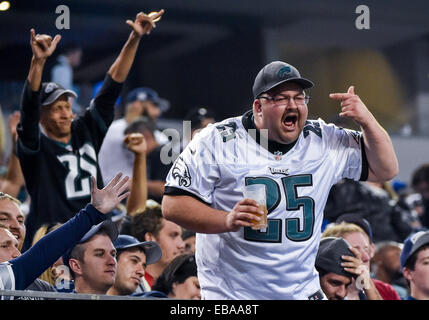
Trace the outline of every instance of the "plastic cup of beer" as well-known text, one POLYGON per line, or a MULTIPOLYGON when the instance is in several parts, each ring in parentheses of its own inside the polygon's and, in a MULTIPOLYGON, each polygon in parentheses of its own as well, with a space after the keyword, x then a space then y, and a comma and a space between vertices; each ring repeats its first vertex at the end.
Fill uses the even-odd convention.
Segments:
POLYGON ((261 184, 253 184, 245 186, 243 190, 243 194, 244 198, 252 199, 258 202, 259 206, 264 212, 264 214, 258 216, 262 219, 260 221, 250 220, 253 224, 252 229, 257 230, 261 229, 266 228, 268 224, 267 221, 267 217, 266 194, 266 189, 265 185, 261 184))

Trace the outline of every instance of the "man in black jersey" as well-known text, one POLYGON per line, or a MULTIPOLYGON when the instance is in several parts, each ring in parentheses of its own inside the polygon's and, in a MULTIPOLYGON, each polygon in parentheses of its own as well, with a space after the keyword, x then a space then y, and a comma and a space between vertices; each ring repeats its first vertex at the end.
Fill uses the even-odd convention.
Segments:
POLYGON ((43 223, 66 222, 90 200, 90 176, 97 177, 97 186, 102 187, 101 175, 97 161, 97 155, 106 132, 114 117, 114 104, 120 93, 124 82, 132 65, 141 37, 145 34, 149 34, 164 12, 163 10, 149 16, 143 13, 137 14, 135 21, 127 20, 126 23, 133 29, 118 57, 107 72, 102 88, 83 114, 75 119, 68 97, 75 96, 74 92, 65 89, 55 83, 41 83, 43 69, 47 58, 51 56, 62 36, 58 35, 53 39, 47 35, 36 35, 34 29, 31 30, 31 44, 33 55, 28 76, 24 86, 21 105, 21 120, 18 126, 18 136, 17 150, 28 191, 31 197, 31 205, 30 212, 26 221, 27 235, 23 250, 29 249, 35 231, 43 223))

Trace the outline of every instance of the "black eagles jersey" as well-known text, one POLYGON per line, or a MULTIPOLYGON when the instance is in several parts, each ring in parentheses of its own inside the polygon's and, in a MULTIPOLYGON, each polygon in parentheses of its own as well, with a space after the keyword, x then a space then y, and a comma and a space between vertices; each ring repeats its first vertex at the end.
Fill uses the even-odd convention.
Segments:
POLYGON ((39 125, 40 111, 40 92, 32 92, 28 82, 25 83, 22 97, 21 120, 18 126, 19 139, 17 145, 17 152, 24 176, 27 189, 31 197, 31 203, 30 212, 26 220, 27 233, 24 246, 24 250, 30 246, 34 233, 42 224, 57 222, 64 223, 72 217, 91 200, 91 175, 97 178, 98 188, 102 187, 101 173, 97 163, 97 155, 108 127, 114 119, 114 104, 122 88, 122 84, 115 82, 107 73, 102 87, 95 98, 82 115, 74 119, 71 126, 71 139, 67 145, 54 140, 42 133, 39 125))

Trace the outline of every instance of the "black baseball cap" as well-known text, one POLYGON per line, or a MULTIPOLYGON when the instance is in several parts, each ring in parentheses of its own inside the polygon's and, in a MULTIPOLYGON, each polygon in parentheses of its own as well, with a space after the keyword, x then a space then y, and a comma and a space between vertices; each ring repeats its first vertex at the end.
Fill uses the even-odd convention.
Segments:
POLYGON ((40 96, 41 100, 41 105, 44 106, 49 105, 56 101, 59 97, 65 94, 74 98, 77 98, 77 94, 74 91, 65 89, 65 88, 58 84, 53 82, 44 82, 42 84, 40 96))
POLYGON ((354 257, 355 256, 350 249, 351 246, 349 244, 346 240, 342 238, 330 237, 325 238, 321 239, 319 246, 318 252, 316 257, 315 266, 318 271, 321 270, 327 273, 333 273, 344 276, 349 277, 356 277, 356 275, 349 272, 345 271, 341 264, 344 260, 340 257, 343 255, 350 256, 354 257))
POLYGON ((170 105, 169 101, 165 99, 159 97, 158 93, 154 90, 150 88, 146 87, 139 87, 141 88, 136 88, 129 92, 126 99, 127 103, 131 103, 135 101, 150 101, 156 105, 160 110, 161 112, 165 112, 169 109, 170 105))
POLYGON ((410 257, 412 255, 417 251, 423 246, 427 244, 429 244, 429 231, 419 231, 421 232, 414 233, 409 236, 404 242, 404 245, 400 256, 401 270, 406 265, 407 261, 410 257))
POLYGON ((117 250, 124 250, 136 247, 142 248, 146 256, 146 264, 153 264, 159 261, 162 255, 161 248, 156 242, 152 241, 146 241, 142 242, 138 241, 135 237, 128 235, 120 234, 114 242, 114 245, 117 250))
POLYGON ((288 82, 295 82, 302 86, 303 89, 314 87, 314 83, 307 79, 302 78, 298 70, 293 66, 284 62, 280 61, 275 61, 268 64, 261 69, 257 75, 254 82, 253 89, 254 100, 261 94, 283 83, 288 82))
MULTIPOLYGON (((86 233, 76 245, 79 244, 86 242, 92 238, 92 237, 100 231, 104 231, 108 235, 112 242, 114 242, 118 236, 119 233, 115 223, 110 220, 106 220, 96 225, 93 225, 90 230, 86 233)), ((70 248, 69 248, 65 254, 62 257, 64 265, 69 266, 70 255, 75 246, 74 246, 70 248)))

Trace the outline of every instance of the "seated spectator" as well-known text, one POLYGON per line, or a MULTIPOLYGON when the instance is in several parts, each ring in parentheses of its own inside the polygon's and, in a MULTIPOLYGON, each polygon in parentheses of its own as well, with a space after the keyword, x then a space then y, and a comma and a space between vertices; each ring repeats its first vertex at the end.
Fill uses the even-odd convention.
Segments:
POLYGON ((421 224, 426 228, 429 228, 429 163, 428 163, 421 166, 413 173, 412 178, 412 185, 413 189, 421 195, 424 209, 420 217, 421 224))
MULTIPOLYGON (((360 216, 359 214, 344 214, 337 218, 336 223, 338 224, 342 222, 349 223, 359 226, 363 230, 367 236, 370 244, 369 247, 370 267, 371 265, 371 260, 374 256, 375 252, 375 245, 373 241, 373 235, 372 228, 368 221, 360 216)), ((399 292, 404 293, 404 288, 399 285, 395 286, 391 283, 375 277, 373 280, 379 292, 384 300, 397 300, 401 298, 399 292), (393 288, 393 290, 390 286, 386 286, 386 283, 391 284, 393 288)), ((399 257, 398 255, 397 265, 399 265, 399 257)), ((396 279, 399 281, 402 279, 396 279)))
MULTIPOLYGON (((127 185, 128 177, 120 180, 120 173, 106 187, 101 190, 97 189, 95 178, 91 178, 92 184, 91 203, 89 204, 65 224, 41 239, 32 247, 20 256, 13 247, 18 248, 18 242, 16 238, 9 235, 8 245, 8 249, 11 254, 10 259, 5 263, 0 263, 0 290, 24 290, 49 267, 55 263, 61 255, 76 244, 90 229, 93 225, 98 223, 106 218, 106 214, 112 210, 121 200, 128 196, 128 183, 127 185)), ((2 297, 2 299, 14 299, 10 297, 2 297)))
POLYGON ((158 129, 157 122, 158 118, 164 113, 168 111, 170 107, 170 104, 168 100, 159 97, 158 93, 154 90, 150 88, 144 87, 133 89, 128 95, 128 102, 133 101, 141 104, 141 111, 140 115, 148 119, 155 127, 154 134, 157 142, 162 145, 168 142, 168 138, 158 129))
MULTIPOLYGON (((146 161, 147 183, 148 198, 160 203, 161 202, 164 190, 165 180, 172 164, 164 164, 161 158, 162 146, 156 141, 154 133, 155 127, 147 120, 143 118, 139 118, 130 124, 125 131, 125 135, 136 134, 143 134, 146 146, 146 161)), ((141 180, 141 175, 137 177, 141 180)))
POLYGON ((405 278, 409 286, 410 294, 405 300, 429 300, 429 231, 424 232, 422 231, 411 235, 405 240, 403 249, 402 250, 400 258, 402 271, 405 278))
MULTIPOLYGON (((324 237, 339 237, 344 239, 354 248, 358 249, 362 261, 366 269, 370 270, 370 261, 373 255, 373 251, 371 249, 371 245, 368 234, 360 227, 358 225, 344 222, 328 226, 321 236, 324 237)), ((370 282, 374 282, 377 289, 381 296, 384 300, 400 300, 398 293, 394 290, 392 286, 379 280, 373 279, 370 282)), ((358 287, 354 281, 353 285, 349 286, 348 291, 347 298, 351 300, 363 300, 367 299, 364 290, 358 287)))
POLYGON ((131 177, 132 172, 133 154, 123 147, 123 141, 126 135, 125 131, 129 125, 135 121, 144 117, 145 121, 151 125, 156 145, 162 145, 168 142, 168 138, 156 128, 155 120, 164 112, 168 109, 168 103, 163 99, 159 98, 158 94, 153 90, 149 88, 136 88, 127 95, 125 116, 117 120, 113 121, 107 132, 99 153, 99 162, 101 171, 104 181, 108 181, 118 169, 131 177))
POLYGON ((379 280, 392 285, 395 290, 399 295, 403 299, 407 297, 408 295, 406 287, 407 287, 406 282, 402 275, 400 263, 400 256, 402 249, 401 245, 396 242, 388 241, 386 242, 381 242, 376 245, 375 255, 372 260, 372 266, 374 277, 379 280))
POLYGON ((13 197, 6 193, 0 192, 0 224, 6 226, 17 239, 19 244, 18 248, 21 250, 25 239, 26 233, 26 227, 24 222, 25 218, 20 208, 21 202, 17 199, 13 197))
POLYGON ((350 246, 343 238, 328 237, 321 239, 316 259, 315 266, 319 274, 320 282, 322 290, 329 300, 345 300, 347 293, 347 289, 358 276, 367 281, 368 285, 364 286, 365 293, 369 300, 382 300, 373 282, 369 281, 369 272, 364 266, 358 250, 350 246))
POLYGON ((414 232, 422 231, 424 229, 428 229, 424 227, 423 227, 421 222, 423 218, 425 210, 424 200, 421 194, 419 193, 409 193, 411 194, 406 194, 401 200, 407 207, 411 208, 413 215, 414 220, 413 222, 414 232))
POLYGON ((184 253, 191 254, 195 254, 196 237, 196 233, 194 231, 186 230, 185 230, 182 235, 182 238, 185 243, 185 248, 184 253))
POLYGON ((198 108, 194 108, 189 111, 186 115, 184 119, 186 121, 191 121, 191 133, 190 137, 184 137, 183 149, 185 148, 190 141, 194 136, 197 133, 208 125, 215 122, 215 115, 213 110, 203 107, 198 108))
POLYGON ((199 300, 201 299, 199 282, 197 276, 197 267, 194 255, 186 254, 177 257, 170 263, 157 280, 153 288, 154 291, 165 293, 169 298, 182 299, 188 299, 199 300))
MULTIPOLYGON (((5 247, 0 248, 8 248, 8 251, 4 251, 4 255, 0 258, 0 263, 6 261, 11 260, 19 256, 25 238, 26 230, 24 222, 24 216, 20 210, 21 202, 12 196, 0 192, 0 226, 9 231, 8 233, 3 232, 2 236, 3 242, 6 241, 5 247), (10 250, 15 249, 15 244, 17 244, 17 251, 11 252, 10 250), (11 239, 10 235, 12 235, 14 239, 11 239)), ((44 279, 35 279, 25 290, 42 291, 55 291, 54 286, 44 279)), ((23 297, 15 297, 15 299, 23 300, 24 299, 30 299, 23 297)))
POLYGON ((0 191, 8 194, 14 197, 18 197, 20 191, 23 186, 24 188, 24 179, 19 160, 15 153, 14 147, 16 142, 18 138, 17 131, 17 125, 20 120, 20 111, 16 111, 9 116, 8 124, 11 141, 12 149, 10 153, 6 175, 2 179, 0 182, 0 191))
POLYGON ((144 276, 146 267, 159 261, 162 255, 161 250, 158 244, 152 241, 139 242, 137 239, 128 235, 119 235, 114 244, 116 250, 117 268, 117 272, 114 284, 107 292, 108 295, 130 295, 134 293, 140 283, 142 277, 144 276))
POLYGON ((70 248, 63 256, 64 264, 69 267, 74 280, 75 289, 74 293, 97 294, 106 294, 108 290, 114 283, 116 275, 117 264, 116 259, 116 250, 113 243, 118 236, 118 231, 116 225, 110 220, 106 220, 92 227, 79 241, 74 247, 70 248))
POLYGON ((331 188, 324 211, 325 219, 333 223, 340 215, 347 214, 355 214, 367 220, 373 228, 373 242, 376 243, 380 241, 391 241, 402 242, 414 228, 412 213, 410 209, 400 205, 397 201, 392 200, 388 192, 372 184, 344 179, 331 188))
MULTIPOLYGON (((375 245, 373 241, 373 235, 372 228, 368 221, 357 214, 344 214, 337 218, 336 222, 337 224, 342 222, 349 223, 359 226, 363 230, 367 236, 370 244, 369 247, 369 252, 370 262, 369 266, 371 266, 371 260, 374 256, 375 252, 375 245)), ((373 280, 377 288, 384 300, 397 300, 401 298, 401 297, 393 284, 387 283, 382 279, 374 278, 373 280)), ((404 293, 403 288, 398 284, 398 289, 403 295, 404 293)), ((399 265, 399 256, 396 264, 399 265)), ((396 279, 399 281, 401 279, 396 279)))
MULTIPOLYGON (((18 248, 18 242, 14 235, 9 231, 9 229, 2 225, 0 225, 0 263, 14 259, 20 256, 21 254, 18 248)), ((55 288, 49 283, 43 280, 39 279, 35 279, 25 290, 40 291, 45 291, 56 292, 55 288)), ((15 296, 14 299, 17 300, 44 300, 43 298, 29 297, 21 297, 15 296)))
POLYGON ((186 245, 182 239, 182 228, 177 224, 163 218, 160 205, 153 201, 149 201, 144 212, 134 216, 130 220, 126 221, 121 225, 121 234, 126 232, 140 241, 154 241, 159 245, 162 251, 162 258, 156 263, 147 266, 143 282, 137 291, 150 291, 153 285, 166 267, 175 257, 183 253, 186 245))

